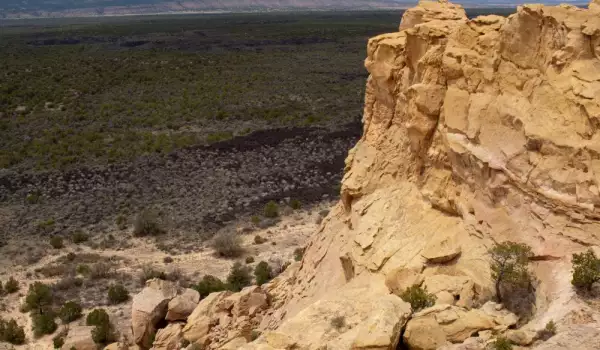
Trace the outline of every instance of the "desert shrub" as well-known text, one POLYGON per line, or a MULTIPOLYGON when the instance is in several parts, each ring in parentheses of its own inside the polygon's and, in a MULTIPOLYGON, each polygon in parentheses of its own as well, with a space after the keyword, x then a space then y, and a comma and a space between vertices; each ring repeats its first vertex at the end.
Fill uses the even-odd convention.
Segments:
POLYGON ((338 330, 344 327, 346 323, 345 322, 345 317, 340 315, 333 317, 330 322, 331 322, 331 326, 337 330, 338 330))
POLYGON ((590 248, 588 251, 578 254, 573 254, 573 274, 571 283, 579 291, 590 292, 594 283, 600 281, 600 259, 598 259, 593 251, 590 248))
POLYGON ((78 244, 85 242, 89 240, 89 235, 84 232, 80 230, 76 230, 71 236, 71 239, 73 243, 78 244))
POLYGON ((254 225, 258 225, 259 224, 261 220, 259 216, 255 215, 251 217, 251 221, 254 225))
POLYGON ((21 345, 25 343, 25 333, 23 328, 17 324, 16 320, 12 319, 10 321, 6 322, 0 318, 0 342, 7 342, 16 345, 21 345))
POLYGON ((156 278, 164 280, 167 280, 167 274, 163 271, 154 268, 153 266, 149 265, 143 265, 142 270, 139 275, 139 279, 140 285, 144 285, 148 280, 156 278))
POLYGON ((267 242, 267 239, 264 238, 259 235, 256 235, 254 238, 254 244, 261 244, 267 242))
POLYGON ((250 285, 252 280, 250 273, 250 267, 244 266, 240 263, 236 262, 233 266, 227 278, 227 284, 229 289, 235 292, 239 291, 243 288, 250 285))
POLYGON ((54 333, 58 327, 54 319, 55 315, 51 312, 47 311, 44 313, 32 312, 31 317, 32 315, 32 329, 35 337, 41 337, 41 336, 54 333))
POLYGON ((426 287, 422 287, 417 285, 412 286, 407 288, 400 296, 403 300, 409 303, 413 312, 417 312, 423 309, 434 305, 436 298, 433 294, 427 293, 426 287))
POLYGON ((490 251, 492 276, 495 282, 495 289, 497 300, 502 303, 509 310, 518 315, 523 319, 527 319, 532 314, 535 303, 535 291, 533 285, 532 277, 529 272, 528 267, 529 259, 532 255, 531 249, 528 245, 511 242, 504 242, 495 245, 490 251))
POLYGON ((90 267, 89 276, 90 278, 95 279, 105 279, 111 277, 113 268, 110 264, 102 262, 99 262, 94 264, 90 267))
POLYGON ((544 329, 540 330, 538 333, 538 338, 544 340, 544 341, 549 339, 556 334, 557 330, 556 329, 556 325, 553 320, 550 320, 546 325, 544 329))
POLYGON ((250 256, 247 256, 245 260, 246 264, 251 264, 255 262, 255 261, 254 257, 250 256))
POLYGON ((53 343, 54 349, 61 349, 64 344, 64 336, 62 335, 58 335, 53 338, 53 343))
POLYGON ((52 236, 50 239, 50 245, 55 249, 60 249, 64 247, 64 243, 62 237, 58 236, 52 236))
POLYGON ((64 325, 74 321, 78 319, 82 316, 82 308, 80 304, 74 301, 68 301, 63 305, 59 311, 59 317, 64 325))
POLYGON ((4 295, 4 290, 3 285, 1 280, 0 282, 0 296, 4 295))
POLYGON ((118 304, 127 301, 129 298, 129 294, 127 290, 122 284, 118 283, 119 284, 112 285, 109 287, 108 294, 108 299, 110 304, 118 304))
POLYGON ((76 268, 76 272, 83 275, 87 275, 90 274, 91 270, 90 266, 86 264, 78 264, 76 268))
POLYGON ((163 262, 166 264, 172 263, 174 261, 172 257, 168 256, 167 256, 163 258, 163 262))
POLYGON ((123 230, 127 228, 127 219, 123 214, 119 214, 116 218, 115 220, 115 224, 116 224, 118 229, 121 230, 123 230))
POLYGON ((11 294, 17 292, 19 289, 19 284, 15 278, 11 276, 4 286, 4 289, 6 293, 11 294))
POLYGON ((259 338, 261 334, 259 331, 253 330, 252 330, 250 338, 251 341, 253 341, 259 338))
POLYGON ((86 319, 86 325, 95 327, 92 331, 92 338, 96 344, 107 344, 115 339, 115 335, 112 326, 110 322, 110 317, 104 309, 96 309, 89 313, 86 319))
POLYGON ((278 204, 274 201, 269 201, 265 206, 263 211, 263 215, 268 218, 274 218, 278 216, 279 216, 279 209, 278 204))
POLYGON ((29 286, 28 294, 25 299, 25 306, 27 310, 41 314, 49 310, 52 304, 53 300, 53 296, 51 288, 47 285, 40 282, 35 282, 29 286))
POLYGON ((296 261, 301 261, 303 257, 305 249, 303 248, 296 248, 293 253, 295 262, 296 261))
POLYGON ((492 349, 495 350, 512 350, 513 348, 511 343, 507 338, 503 337, 498 337, 492 344, 492 349))
POLYGON ((222 291, 227 289, 227 286, 219 279, 211 275, 205 275, 201 281, 197 284, 191 287, 200 293, 200 298, 204 298, 210 294, 210 293, 222 291))
POLYGON ((241 240, 239 236, 234 232, 225 232, 217 235, 214 239, 212 245, 213 249, 217 252, 217 254, 223 257, 228 257, 228 258, 240 256, 243 252, 241 245, 241 240))
POLYGON ((301 208, 301 203, 300 201, 296 199, 292 199, 290 202, 290 207, 295 210, 297 210, 301 208))
POLYGON ((138 237, 145 236, 154 236, 159 235, 165 232, 161 226, 159 222, 156 214, 152 211, 148 210, 144 210, 136 216, 134 222, 133 235, 138 237))
POLYGON ((272 272, 271 268, 268 263, 264 262, 266 261, 261 261, 260 263, 256 265, 254 272, 255 277, 257 285, 261 285, 267 282, 271 279, 272 272))

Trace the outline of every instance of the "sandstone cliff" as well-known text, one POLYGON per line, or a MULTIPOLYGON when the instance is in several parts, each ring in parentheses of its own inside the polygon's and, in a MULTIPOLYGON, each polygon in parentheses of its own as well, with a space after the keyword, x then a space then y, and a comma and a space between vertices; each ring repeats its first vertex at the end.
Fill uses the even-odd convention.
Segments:
POLYGON ((261 290, 267 293, 269 307, 249 318, 209 311, 213 302, 217 311, 235 302, 220 302, 262 293, 257 289, 238 296, 212 295, 193 312, 202 315, 201 327, 189 319, 186 328, 201 328, 203 339, 211 339, 212 329, 221 331, 219 341, 208 344, 211 349, 230 341, 224 348, 263 349, 396 349, 400 344, 411 349, 482 349, 501 333, 517 344, 544 349, 598 349, 600 342, 600 311, 579 298, 571 286, 571 254, 600 246, 600 2, 594 0, 586 10, 570 6, 524 5, 508 18, 490 15, 468 20, 462 7, 448 2, 424 2, 405 12, 398 32, 381 35, 369 41, 365 65, 370 73, 365 100, 363 136, 347 157, 341 200, 311 239, 303 259, 261 290), (529 244, 535 254, 531 267, 539 281, 535 285, 535 306, 532 317, 524 321, 494 302, 488 251, 495 243, 509 240, 529 244), (421 284, 438 297, 435 306, 414 314, 398 294, 411 284, 421 284), (220 324, 223 318, 228 325, 235 316, 244 324, 260 325, 261 337, 243 346, 250 337, 220 324), (547 341, 536 340, 536 332, 552 319, 558 324, 558 334, 547 341))
POLYGON ((569 6, 524 5, 508 18, 490 15, 468 20, 461 6, 443 2, 423 2, 404 14, 399 31, 370 39, 365 64, 370 73, 365 100, 363 137, 348 155, 341 200, 313 237, 298 271, 272 291, 283 306, 261 324, 267 331, 247 349, 293 348, 308 349, 395 349, 405 326, 404 341, 412 348, 432 348, 458 343, 483 330, 497 331, 515 325, 477 307, 493 296, 487 250, 496 242, 508 240, 530 244, 536 256, 532 268, 537 276, 535 316, 523 329, 534 332, 551 319, 559 323, 559 335, 538 346, 545 349, 561 348, 561 340, 570 339, 573 349, 595 349, 600 343, 599 313, 576 296, 570 283, 572 253, 600 245, 600 5, 594 0, 588 10, 569 6), (413 335, 421 331, 416 323, 406 326, 408 307, 393 293, 417 279, 436 291, 438 296, 437 321, 425 317, 422 326, 433 340, 420 344, 413 335), (343 328, 331 327, 329 319, 336 316, 345 316, 343 328), (449 320, 439 316, 450 311, 455 315, 449 320), (406 336, 410 329, 413 343, 406 336))

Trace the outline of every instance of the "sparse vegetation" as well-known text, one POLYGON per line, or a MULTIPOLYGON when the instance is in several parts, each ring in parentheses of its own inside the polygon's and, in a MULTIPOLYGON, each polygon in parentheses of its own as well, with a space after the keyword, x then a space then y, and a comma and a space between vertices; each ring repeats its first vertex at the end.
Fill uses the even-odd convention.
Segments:
POLYGON ((25 333, 23 328, 17 324, 16 320, 12 319, 7 322, 0 318, 0 342, 6 342, 15 345, 21 345, 25 343, 25 333))
POLYGON ((279 216, 279 208, 278 204, 274 201, 269 201, 265 206, 263 211, 263 215, 268 218, 275 218, 279 216))
POLYGON ((490 251, 492 276, 495 282, 495 291, 498 302, 503 303, 506 308, 523 318, 528 318, 532 313, 535 302, 535 294, 532 282, 532 277, 529 272, 528 267, 529 259, 532 255, 531 249, 528 245, 511 242, 504 242, 495 245, 490 251))
POLYGON ((113 328, 110 322, 110 318, 107 312, 103 309, 96 309, 89 313, 86 319, 86 325, 95 327, 92 331, 92 337, 95 343, 100 344, 106 344, 111 342, 116 338, 114 332, 113 328))
POLYGON ((586 251, 579 254, 573 254, 573 274, 571 283, 575 286, 578 291, 588 293, 592 291, 592 287, 595 283, 600 281, 600 260, 590 248, 586 251))
POLYGON ((163 258, 163 262, 166 264, 169 264, 173 262, 174 261, 172 257, 168 256, 167 256, 163 258))
POLYGON ((62 237, 58 236, 55 235, 50 238, 50 245, 55 249, 60 249, 64 248, 64 243, 62 237))
POLYGON ((120 214, 116 217, 115 222, 115 223, 117 227, 119 230, 123 230, 127 228, 127 219, 125 215, 121 214, 120 214))
POLYGON ((144 265, 140 273, 139 278, 140 285, 143 286, 148 280, 156 278, 164 280, 167 280, 167 276, 165 272, 154 268, 152 265, 144 265))
POLYGON ((4 290, 9 294, 16 293, 19 289, 19 284, 17 280, 13 277, 11 276, 6 283, 4 287, 4 290))
POLYGON ((134 222, 133 234, 138 237, 147 236, 154 236, 159 235, 165 233, 158 220, 157 214, 151 210, 144 210, 137 215, 134 222))
POLYGON ((41 337, 41 336, 54 333, 58 327, 56 323, 54 318, 55 316, 53 312, 47 310, 43 313, 33 312, 33 310, 31 314, 32 322, 32 329, 35 337, 41 337))
POLYGON ((40 282, 35 282, 29 286, 28 293, 25 299, 25 304, 26 310, 31 311, 35 313, 42 314, 49 312, 53 301, 53 296, 51 288, 47 285, 40 282))
POLYGON ((122 284, 119 283, 112 285, 109 287, 108 294, 108 299, 110 304, 118 304, 127 301, 129 298, 129 293, 125 287, 122 284))
POLYGON ((250 256, 247 256, 245 260, 246 264, 251 264, 255 262, 255 261, 254 257, 250 256))
POLYGON ((301 202, 297 199, 292 199, 290 202, 290 207, 295 210, 297 210, 301 208, 302 207, 301 202))
POLYGON ((85 242, 89 240, 89 235, 86 233, 80 230, 76 230, 78 231, 73 232, 71 236, 71 239, 74 244, 79 244, 85 242))
POLYGON ((254 238, 254 244, 258 244, 257 245, 267 242, 267 239, 266 239, 259 235, 256 235, 254 238))
POLYGON ((251 218, 251 222, 255 225, 256 225, 260 224, 261 220, 259 216, 255 215, 254 214, 251 218))
POLYGON ((346 322, 345 317, 341 315, 339 315, 334 317, 333 317, 330 322, 331 322, 331 325, 334 329, 339 330, 346 326, 346 322))
POLYGON ((237 292, 245 287, 250 285, 252 280, 250 273, 250 269, 248 266, 244 266, 240 263, 236 262, 233 266, 227 278, 227 289, 237 292))
POLYGON ((294 251, 294 260, 298 262, 299 261, 301 261, 303 257, 305 249, 303 248, 296 248, 294 251))
POLYGON ((61 349, 64 344, 64 336, 62 335, 58 335, 53 338, 53 343, 54 349, 61 349))
POLYGON ((78 319, 82 316, 82 308, 80 304, 74 301, 69 301, 64 304, 61 308, 59 312, 59 317, 64 325, 74 321, 78 319))
POLYGON ((540 330, 538 333, 538 338, 545 341, 549 339, 557 333, 556 325, 553 320, 550 320, 546 325, 544 329, 540 330))
POLYGON ((492 344, 492 349, 495 350, 512 350, 513 348, 512 344, 511 343, 507 338, 499 336, 492 344))
POLYGON ((241 244, 241 238, 234 232, 229 231, 227 232, 221 233, 215 236, 212 245, 213 248, 219 256, 230 258, 239 256, 244 253, 241 244))
POLYGON ((210 294, 210 293, 222 291, 227 289, 226 284, 219 279, 211 275, 205 275, 201 281, 197 284, 191 287, 199 292, 201 300, 210 294))
POLYGON ((97 262, 90 267, 89 273, 89 277, 93 279, 105 279, 111 277, 113 272, 113 267, 111 264, 104 262, 97 262))
POLYGON ((423 309, 434 305, 436 299, 435 295, 428 293, 426 287, 422 287, 418 285, 414 285, 407 288, 400 296, 403 300, 409 303, 413 312, 417 312, 423 309))
POLYGON ((255 277, 257 285, 261 285, 267 282, 271 279, 272 275, 272 270, 268 263, 264 261, 262 261, 256 265, 254 272, 255 277))

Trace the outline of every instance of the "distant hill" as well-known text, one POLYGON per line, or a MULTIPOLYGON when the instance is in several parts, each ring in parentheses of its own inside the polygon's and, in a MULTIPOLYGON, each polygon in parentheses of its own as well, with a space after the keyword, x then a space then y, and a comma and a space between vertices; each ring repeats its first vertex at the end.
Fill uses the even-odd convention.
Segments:
MULTIPOLYGON (((400 0, 186 0, 176 1, 154 0, 0 0, 0 18, 64 17, 89 16, 109 16, 164 13, 224 12, 272 11, 299 10, 357 10, 406 8, 414 6, 418 1, 400 0)), ((509 0, 466 0, 459 2, 465 7, 513 7, 527 1, 509 0)), ((545 1, 528 1, 532 2, 542 2, 547 4, 570 3, 575 4, 587 2, 576 0, 547 0, 545 1)))
POLYGON ((209 12, 232 11, 258 11, 281 10, 317 10, 338 9, 355 10, 366 9, 406 8, 414 2, 404 2, 392 0, 188 0, 176 1, 154 0, 0 0, 0 16, 12 18, 42 17, 95 16, 164 13, 209 12))

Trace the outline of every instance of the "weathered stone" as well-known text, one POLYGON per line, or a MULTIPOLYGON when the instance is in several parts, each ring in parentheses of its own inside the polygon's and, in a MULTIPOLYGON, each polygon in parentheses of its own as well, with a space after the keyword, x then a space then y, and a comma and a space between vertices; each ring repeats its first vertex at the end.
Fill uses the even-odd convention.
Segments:
POLYGON ((132 313, 132 328, 135 345, 136 344, 142 348, 151 348, 151 338, 155 331, 155 325, 166 316, 169 301, 177 295, 177 290, 176 286, 173 282, 165 281, 158 279, 153 279, 146 282, 144 289, 133 298, 132 313))
POLYGON ((163 328, 158 330, 156 334, 155 339, 152 346, 152 349, 157 350, 176 350, 180 348, 183 337, 182 331, 183 327, 183 323, 172 323, 163 328))
POLYGON ((508 340, 514 344, 523 346, 527 346, 533 343, 536 338, 537 334, 536 332, 525 330, 520 329, 516 330, 508 330, 505 335, 508 340))
POLYGON ((211 324, 211 317, 217 312, 219 303, 224 299, 231 295, 232 293, 228 291, 211 293, 198 304, 192 313, 188 318, 185 326, 182 331, 185 339, 191 342, 201 342, 205 339, 209 332, 211 324))
POLYGON ((399 268, 390 272, 386 276, 385 282, 390 291, 396 295, 400 295, 408 288, 414 285, 419 285, 423 282, 423 277, 418 269, 413 269, 399 268))
POLYGON ((170 301, 168 305, 168 309, 166 317, 166 320, 170 321, 181 320, 186 320, 189 315, 191 314, 198 304, 200 300, 200 294, 195 290, 187 288, 183 294, 177 296, 170 301))
POLYGON ((61 349, 64 350, 69 350, 73 348, 80 350, 97 350, 97 346, 93 340, 92 335, 93 326, 72 326, 69 330, 64 343, 61 349))

